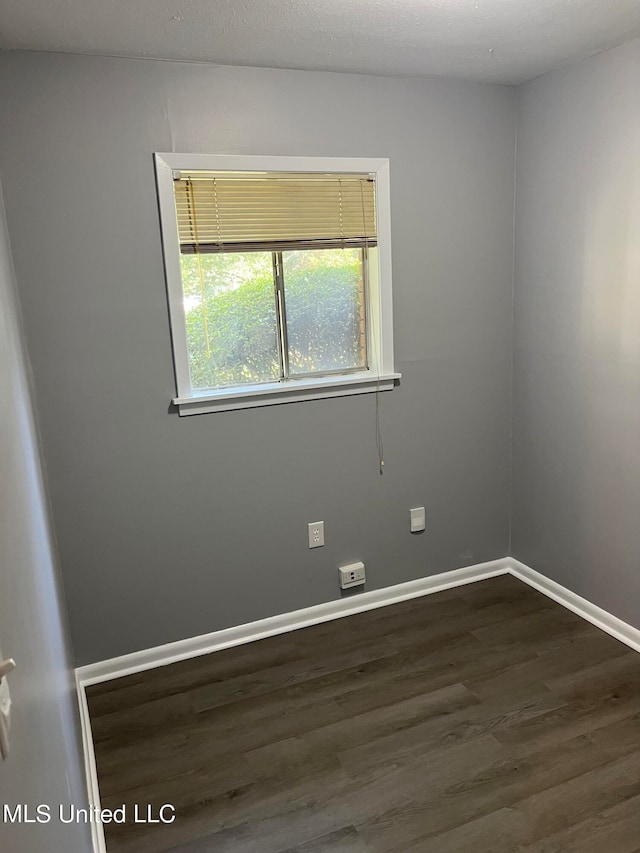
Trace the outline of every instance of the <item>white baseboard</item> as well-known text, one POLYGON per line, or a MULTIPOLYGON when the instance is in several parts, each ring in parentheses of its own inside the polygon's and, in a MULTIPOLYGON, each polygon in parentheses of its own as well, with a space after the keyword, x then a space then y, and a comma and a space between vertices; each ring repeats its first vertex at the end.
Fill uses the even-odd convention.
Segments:
MULTIPOLYGON (((342 599, 263 619, 242 625, 136 652, 77 668, 76 674, 89 798, 91 807, 101 807, 93 742, 86 693, 87 686, 128 675, 332 620, 505 574, 510 573, 640 653, 640 631, 511 557, 497 560, 455 570, 342 599)), ((104 834, 100 821, 92 824, 94 853, 106 853, 104 834)))
POLYGON ((503 558, 360 594, 323 603, 287 613, 266 618, 253 622, 182 640, 80 667, 76 671, 77 677, 84 686, 102 682, 265 638, 410 599, 503 574, 508 572, 509 560, 503 558))
POLYGON ((510 557, 508 561, 508 571, 515 577, 533 587, 544 594, 636 651, 640 652, 640 629, 634 627, 556 582, 537 572, 526 565, 510 557))
MULTIPOLYGON (((87 794, 89 805, 92 809, 100 809, 100 799, 95 752, 85 687, 76 670, 76 682, 85 766, 85 773, 87 785, 87 794)), ((92 820, 90 824, 91 828, 92 844, 93 853, 107 853, 103 826, 100 820, 92 820)))

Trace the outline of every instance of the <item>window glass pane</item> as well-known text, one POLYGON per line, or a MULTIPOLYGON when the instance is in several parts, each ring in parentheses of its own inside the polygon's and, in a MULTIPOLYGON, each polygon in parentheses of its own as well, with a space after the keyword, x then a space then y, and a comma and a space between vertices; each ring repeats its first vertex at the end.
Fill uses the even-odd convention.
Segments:
POLYGON ((187 338, 192 385, 194 389, 209 389, 223 386, 272 381, 280 378, 272 255, 269 251, 228 254, 181 255, 182 275, 187 338))
POLYGON ((296 375, 320 372, 366 368, 366 341, 362 249, 320 249, 313 250, 283 252, 283 268, 286 305, 289 363, 290 375, 296 375))

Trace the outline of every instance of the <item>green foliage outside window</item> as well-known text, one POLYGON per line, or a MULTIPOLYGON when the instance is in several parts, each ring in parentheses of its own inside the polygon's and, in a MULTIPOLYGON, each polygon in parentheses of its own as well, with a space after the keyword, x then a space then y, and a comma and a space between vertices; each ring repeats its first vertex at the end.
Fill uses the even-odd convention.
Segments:
MULTIPOLYGON (((281 368, 278 353, 278 324, 274 287, 273 258, 270 252, 229 253, 182 256, 182 275, 190 367, 193 388, 200 389, 278 380, 281 368)), ((362 257, 360 249, 323 249, 283 253, 290 375, 364 367, 362 257)))

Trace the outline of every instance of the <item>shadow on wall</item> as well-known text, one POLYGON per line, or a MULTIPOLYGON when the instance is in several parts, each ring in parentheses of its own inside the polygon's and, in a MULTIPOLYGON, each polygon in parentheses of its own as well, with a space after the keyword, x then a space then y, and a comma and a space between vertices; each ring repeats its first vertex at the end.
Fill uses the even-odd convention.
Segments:
MULTIPOLYGON (((64 612, 56 570, 22 347, 11 259, 0 193, 0 394, 3 404, 0 425, 0 637, 4 654, 16 658, 18 668, 8 676, 13 703, 9 759, 0 764, 0 787, 3 802, 12 807, 21 803, 31 808, 44 803, 56 809, 61 804, 85 805, 86 792, 79 746, 76 698, 69 661, 64 612)), ((64 850, 70 853, 85 853, 91 847, 88 826, 66 825, 52 820, 50 824, 2 823, 0 827, 0 848, 15 853, 30 853, 35 850, 64 850)))

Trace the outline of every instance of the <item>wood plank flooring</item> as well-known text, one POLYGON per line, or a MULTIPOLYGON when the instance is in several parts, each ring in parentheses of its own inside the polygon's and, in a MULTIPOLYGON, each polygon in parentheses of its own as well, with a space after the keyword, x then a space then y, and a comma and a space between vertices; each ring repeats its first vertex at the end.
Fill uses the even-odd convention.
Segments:
POLYGON ((640 655, 508 575, 345 618, 92 687, 88 694, 103 808, 146 804, 176 806, 176 822, 165 826, 128 823, 105 826, 109 853, 512 853, 637 853, 640 849, 640 655))

